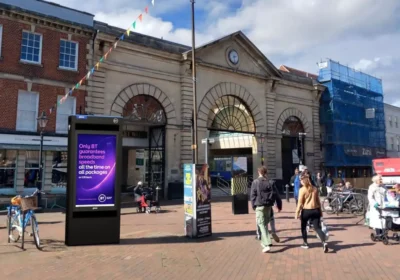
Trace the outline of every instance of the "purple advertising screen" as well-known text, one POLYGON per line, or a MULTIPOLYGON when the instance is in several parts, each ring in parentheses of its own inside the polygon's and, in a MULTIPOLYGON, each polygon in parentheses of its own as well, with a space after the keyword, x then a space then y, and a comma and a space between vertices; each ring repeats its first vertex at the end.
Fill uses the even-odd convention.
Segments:
POLYGON ((117 141, 117 135, 97 134, 77 134, 77 154, 76 187, 76 207, 109 207, 115 205, 116 147, 117 141))

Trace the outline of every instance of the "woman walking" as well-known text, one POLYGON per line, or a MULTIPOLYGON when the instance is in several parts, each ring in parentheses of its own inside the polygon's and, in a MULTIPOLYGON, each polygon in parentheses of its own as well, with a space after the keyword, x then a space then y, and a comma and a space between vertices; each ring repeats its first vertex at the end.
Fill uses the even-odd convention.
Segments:
POLYGON ((326 253, 328 250, 328 246, 325 240, 325 235, 321 228, 321 221, 322 213, 318 189, 312 185, 309 176, 305 173, 300 174, 300 179, 302 186, 300 189, 297 207, 295 217, 297 220, 300 216, 301 222, 301 231, 304 244, 301 247, 305 249, 309 248, 307 240, 307 224, 309 220, 311 225, 312 224, 315 231, 317 232, 318 236, 322 242, 323 247, 323 251, 326 253))

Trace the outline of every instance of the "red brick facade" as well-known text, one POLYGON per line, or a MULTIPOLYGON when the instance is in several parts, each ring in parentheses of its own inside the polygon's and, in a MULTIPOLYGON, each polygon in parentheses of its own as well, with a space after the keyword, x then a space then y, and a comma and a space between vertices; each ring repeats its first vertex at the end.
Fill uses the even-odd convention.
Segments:
MULTIPOLYGON (((39 114, 44 110, 48 116, 49 110, 57 101, 57 95, 65 95, 65 88, 74 86, 87 72, 86 68, 87 62, 86 56, 88 52, 87 47, 91 40, 91 36, 73 34, 71 40, 79 43, 78 58, 78 64, 77 71, 59 70, 59 61, 60 39, 64 39, 68 40, 68 33, 58 30, 53 27, 46 27, 36 23, 34 33, 42 34, 42 54, 41 65, 29 64, 20 62, 20 58, 22 38, 22 30, 31 31, 31 24, 23 22, 14 18, 0 17, 0 23, 3 27, 2 38, 2 43, 0 63, 0 92, 0 129, 6 129, 15 130, 16 126, 18 90, 28 90, 28 83, 22 79, 41 79, 40 83, 33 81, 31 91, 39 93, 39 106, 38 110, 39 114), (60 86, 48 85, 56 82, 66 83, 60 86), (13 77, 4 77, 4 74, 17 75, 13 77)), ((76 112, 84 113, 86 91, 78 90, 72 95, 76 97, 76 112)), ((56 112, 53 112, 49 117, 49 121, 46 130, 49 132, 55 132, 56 112)))

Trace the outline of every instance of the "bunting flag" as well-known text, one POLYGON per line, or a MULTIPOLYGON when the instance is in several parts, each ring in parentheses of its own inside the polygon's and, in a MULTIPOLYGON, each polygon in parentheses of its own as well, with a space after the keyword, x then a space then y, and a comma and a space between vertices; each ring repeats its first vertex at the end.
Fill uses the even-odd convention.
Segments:
MULTIPOLYGON (((49 109, 49 114, 51 114, 56 110, 58 106, 62 105, 73 92, 79 88, 84 82, 84 81, 89 79, 100 66, 107 58, 110 53, 117 48, 118 43, 125 40, 125 34, 129 36, 131 31, 136 29, 136 23, 138 19, 141 23, 143 19, 143 14, 142 12, 134 22, 129 26, 125 32, 120 35, 114 43, 105 54, 100 59, 85 75, 81 80, 77 83, 58 101, 49 109)), ((144 9, 144 13, 148 15, 149 9, 147 5, 144 9)), ((155 2, 154 0, 151 1, 152 6, 154 6, 155 2)))

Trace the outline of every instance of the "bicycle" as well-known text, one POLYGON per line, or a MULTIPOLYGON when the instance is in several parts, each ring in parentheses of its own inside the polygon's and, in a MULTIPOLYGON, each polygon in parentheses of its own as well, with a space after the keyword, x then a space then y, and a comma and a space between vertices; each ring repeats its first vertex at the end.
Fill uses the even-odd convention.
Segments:
POLYGON ((332 214, 336 213, 337 215, 341 212, 346 213, 351 213, 357 216, 360 216, 364 214, 364 206, 363 197, 359 194, 351 192, 346 193, 340 192, 333 192, 329 195, 323 200, 322 205, 322 210, 328 214, 332 214))
POLYGON ((38 208, 37 205, 37 193, 46 194, 38 189, 37 188, 32 195, 23 197, 19 196, 14 197, 11 201, 12 203, 7 209, 7 218, 8 240, 8 244, 11 241, 15 243, 22 237, 22 249, 24 249, 24 242, 25 230, 28 225, 32 225, 32 232, 29 236, 33 236, 35 245, 38 250, 41 250, 38 224, 36 218, 34 210, 38 208))

